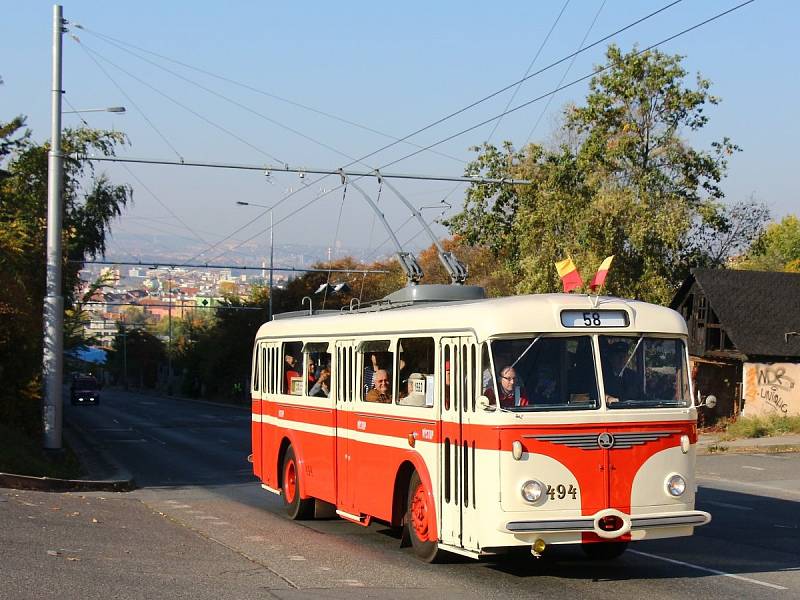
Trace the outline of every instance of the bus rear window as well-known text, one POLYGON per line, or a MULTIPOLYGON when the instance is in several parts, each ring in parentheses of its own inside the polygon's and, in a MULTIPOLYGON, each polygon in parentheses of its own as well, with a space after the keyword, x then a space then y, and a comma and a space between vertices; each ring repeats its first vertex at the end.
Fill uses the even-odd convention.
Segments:
POLYGON ((501 408, 517 411, 540 411, 593 409, 599 406, 599 395, 590 336, 556 337, 539 336, 514 339, 495 340, 490 343, 495 373, 483 373, 484 393, 494 405, 498 399, 501 408))

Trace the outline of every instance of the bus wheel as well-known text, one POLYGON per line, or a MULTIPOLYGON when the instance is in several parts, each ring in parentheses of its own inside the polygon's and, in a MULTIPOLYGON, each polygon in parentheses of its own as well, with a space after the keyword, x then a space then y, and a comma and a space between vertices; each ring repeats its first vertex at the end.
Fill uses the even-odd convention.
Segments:
POLYGON ((410 539, 413 550, 417 557, 426 562, 435 562, 439 554, 438 549, 438 541, 432 537, 432 527, 434 523, 435 515, 434 507, 430 504, 428 493, 416 470, 412 475, 410 480, 407 504, 406 522, 407 534, 410 539))
POLYGON ((582 549, 589 559, 594 560, 609 560, 616 559, 624 553, 628 546, 628 542, 598 542, 596 543, 585 543, 581 545, 582 549))
POLYGON ((282 487, 283 491, 282 495, 288 516, 294 520, 309 518, 313 513, 314 503, 314 499, 301 499, 300 494, 300 472, 292 446, 286 450, 282 468, 282 487))

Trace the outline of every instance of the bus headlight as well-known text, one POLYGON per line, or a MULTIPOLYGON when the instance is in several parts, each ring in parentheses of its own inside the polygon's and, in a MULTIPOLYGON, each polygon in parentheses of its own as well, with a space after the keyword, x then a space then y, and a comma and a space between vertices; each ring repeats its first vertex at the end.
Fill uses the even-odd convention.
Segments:
POLYGON ((672 474, 666 481, 666 490, 669 495, 673 497, 679 497, 683 495, 686 489, 686 481, 680 474, 672 474))
POLYGON ((531 503, 537 502, 543 495, 546 489, 543 483, 536 480, 528 480, 523 485, 521 489, 521 494, 525 500, 531 503))

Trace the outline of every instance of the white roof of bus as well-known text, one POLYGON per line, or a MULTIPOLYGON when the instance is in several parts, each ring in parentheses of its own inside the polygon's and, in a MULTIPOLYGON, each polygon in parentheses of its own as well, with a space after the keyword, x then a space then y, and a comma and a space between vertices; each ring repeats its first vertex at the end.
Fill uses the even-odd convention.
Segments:
POLYGON ((672 309, 648 303, 611 297, 600 297, 595 307, 592 297, 575 294, 538 294, 426 305, 422 304, 370 312, 348 312, 279 319, 261 325, 257 338, 284 338, 307 339, 337 337, 344 340, 349 336, 414 335, 426 332, 458 332, 474 331, 479 342, 493 336, 518 333, 573 332, 584 328, 568 328, 561 325, 560 312, 566 309, 588 311, 595 309, 620 309, 628 312, 630 323, 628 327, 598 329, 606 334, 612 332, 686 334, 687 330, 683 317, 672 309))

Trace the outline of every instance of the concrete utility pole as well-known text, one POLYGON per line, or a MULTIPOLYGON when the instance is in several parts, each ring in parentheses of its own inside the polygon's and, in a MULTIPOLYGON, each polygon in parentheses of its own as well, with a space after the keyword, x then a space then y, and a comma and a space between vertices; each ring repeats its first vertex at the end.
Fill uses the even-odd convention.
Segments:
POLYGON ((62 417, 63 407, 62 390, 63 368, 63 299, 61 287, 62 283, 62 246, 61 242, 63 207, 62 189, 63 183, 63 165, 61 149, 62 53, 62 35, 66 30, 61 5, 53 5, 51 145, 48 155, 47 251, 46 284, 43 315, 43 378, 44 386, 43 409, 44 449, 58 450, 62 448, 62 417))

